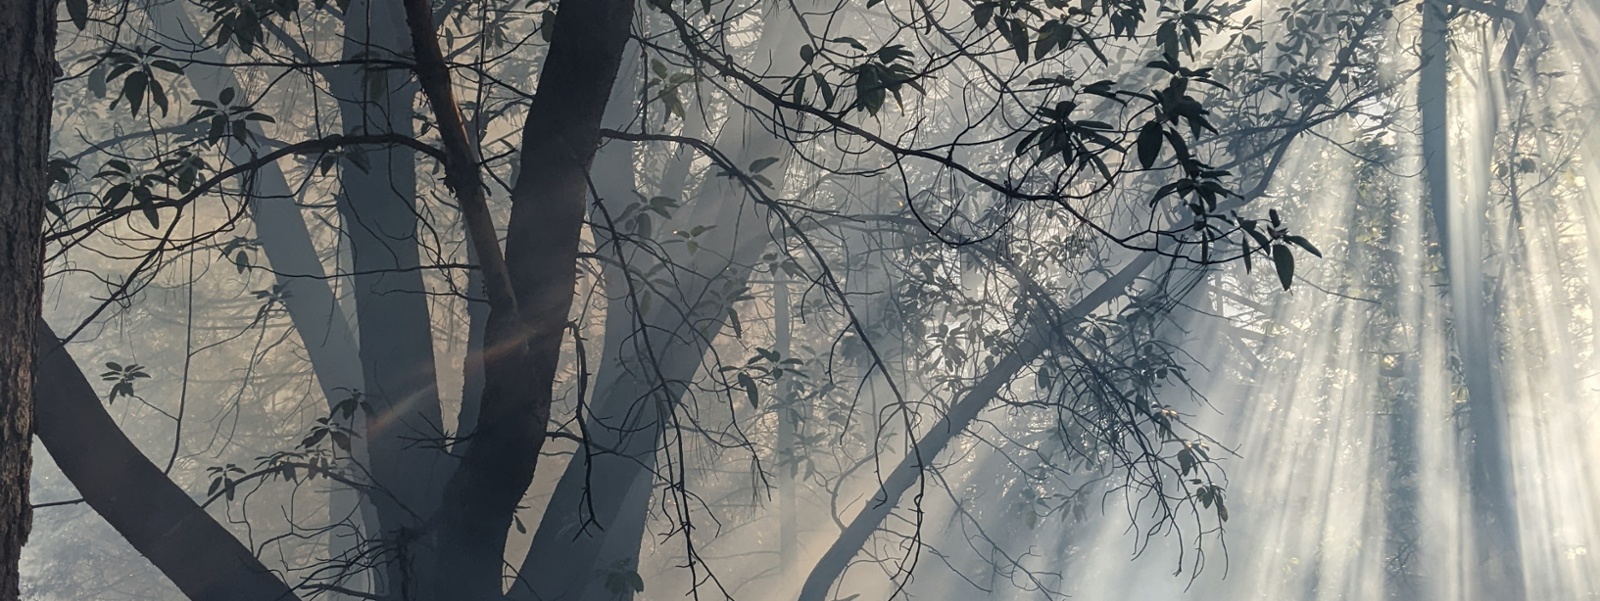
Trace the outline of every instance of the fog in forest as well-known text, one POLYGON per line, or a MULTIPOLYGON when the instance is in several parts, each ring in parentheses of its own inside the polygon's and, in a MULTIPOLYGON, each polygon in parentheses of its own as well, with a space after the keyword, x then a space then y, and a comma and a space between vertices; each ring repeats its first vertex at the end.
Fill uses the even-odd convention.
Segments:
POLYGON ((43 319, 37 345, 30 531, 19 562, 21 600, 357 601, 876 600, 1580 600, 1600 597, 1600 187, 1600 2, 1580 0, 59 0, 43 227, 43 319))

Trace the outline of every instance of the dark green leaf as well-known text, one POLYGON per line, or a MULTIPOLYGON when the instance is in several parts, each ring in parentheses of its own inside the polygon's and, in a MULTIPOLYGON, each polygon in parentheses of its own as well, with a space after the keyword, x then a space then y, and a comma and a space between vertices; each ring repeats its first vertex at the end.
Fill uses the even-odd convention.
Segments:
POLYGON ((748 374, 740 372, 737 376, 737 380, 743 389, 752 408, 758 408, 758 390, 755 381, 748 374))
POLYGON ((1143 168, 1148 169, 1152 167, 1158 158, 1162 148, 1163 132, 1161 124, 1157 121, 1152 120, 1142 127, 1136 141, 1138 157, 1143 168))
POLYGON ((1272 253, 1278 277, 1284 289, 1288 290, 1291 286, 1294 274, 1294 260, 1291 250, 1285 245, 1280 244, 1272 246, 1272 253))
POLYGON ((88 0, 66 0, 66 7, 70 18, 75 27, 80 31, 86 29, 88 18, 88 0))
POLYGON ((1320 251, 1305 238, 1297 235, 1288 235, 1283 238, 1289 242, 1295 244, 1315 256, 1319 258, 1323 256, 1320 251))
POLYGON ((750 164, 749 169, 749 173, 760 173, 779 161, 779 159, 775 157, 768 157, 766 158, 758 159, 750 164))

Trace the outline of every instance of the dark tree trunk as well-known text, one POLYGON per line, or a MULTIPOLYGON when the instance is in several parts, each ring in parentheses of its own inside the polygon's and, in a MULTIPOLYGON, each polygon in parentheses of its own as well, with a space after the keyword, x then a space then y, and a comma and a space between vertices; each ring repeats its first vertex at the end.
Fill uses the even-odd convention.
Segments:
POLYGON ((37 434, 63 473, 72 481, 88 504, 181 590, 190 601, 283 601, 296 599, 295 594, 250 551, 179 488, 129 440, 103 406, 98 395, 47 324, 38 321, 39 380, 49 384, 37 390, 37 434))
POLYGON ((7 58, 0 62, 0 601, 14 601, 19 595, 18 559, 30 529, 31 515, 28 497, 34 417, 35 348, 33 331, 41 310, 41 225, 49 184, 47 168, 53 81, 57 68, 54 58, 56 1, 0 0, 0 49, 7 58))
POLYGON ((600 141, 600 123, 631 29, 634 5, 631 0, 590 0, 560 4, 551 43, 527 117, 505 251, 502 255, 486 208, 476 156, 451 88, 450 76, 434 31, 428 2, 405 0, 407 18, 415 50, 418 78, 432 107, 447 154, 446 181, 461 204, 475 248, 484 267, 490 306, 484 343, 484 386, 477 423, 461 428, 471 437, 457 469, 447 484, 435 524, 438 588, 463 601, 482 601, 501 597, 505 544, 515 509, 530 485, 546 435, 563 338, 576 283, 578 246, 588 198, 588 171, 600 141))

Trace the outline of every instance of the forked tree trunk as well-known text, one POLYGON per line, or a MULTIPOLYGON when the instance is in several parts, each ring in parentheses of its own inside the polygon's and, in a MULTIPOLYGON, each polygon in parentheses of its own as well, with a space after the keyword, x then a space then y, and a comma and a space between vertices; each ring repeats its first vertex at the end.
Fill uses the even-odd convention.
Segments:
POLYGON ((0 61, 0 601, 14 601, 19 595, 18 560, 32 523, 29 497, 35 373, 34 328, 41 310, 42 249, 41 226, 49 185, 47 165, 49 147, 53 81, 57 68, 54 58, 56 1, 4 0, 0 2, 0 50, 6 58, 0 61))
POLYGON ((447 153, 446 182, 462 206, 474 246, 485 271, 490 307, 484 339, 484 388, 477 421, 467 433, 472 437, 449 481, 433 526, 437 564, 431 574, 439 589, 462 601, 487 601, 501 597, 505 545, 513 514, 532 480, 546 434, 563 339, 576 283, 578 247, 588 200, 588 171, 599 144, 601 119, 632 28, 633 0, 592 0, 562 3, 556 13, 552 38, 526 122, 505 247, 503 254, 486 208, 477 158, 454 97, 449 73, 432 22, 431 7, 423 0, 404 0, 421 86, 431 105, 447 153))

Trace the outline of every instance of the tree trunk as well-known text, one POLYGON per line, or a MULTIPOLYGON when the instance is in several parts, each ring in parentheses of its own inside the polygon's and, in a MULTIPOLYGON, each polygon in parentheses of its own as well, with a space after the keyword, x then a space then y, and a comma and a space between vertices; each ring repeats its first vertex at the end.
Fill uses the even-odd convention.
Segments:
MULTIPOLYGON (((297 197, 277 164, 258 169, 249 180, 248 205, 256 239, 274 276, 275 284, 283 288, 283 303, 305 352, 330 411, 354 392, 365 389, 356 337, 334 294, 303 215, 296 203, 297 197)), ((378 523, 375 508, 348 486, 330 482, 328 508, 330 523, 349 523, 329 532, 328 555, 335 560, 349 556, 378 523)), ((158 3, 147 8, 157 31, 174 39, 199 39, 203 32, 178 3, 158 3)), ((189 68, 189 80, 199 98, 216 99, 225 88, 243 89, 231 71, 216 67, 203 72, 198 64, 189 68)), ((242 144, 228 145, 228 160, 238 166, 256 159, 252 148, 242 144)), ((191 55, 203 63, 223 64, 226 58, 219 51, 208 49, 191 55)), ((263 135, 257 123, 249 123, 253 136, 263 135)), ((345 598, 337 593, 328 596, 335 601, 345 598)))
POLYGON ((1495 378, 1499 340, 1494 330, 1497 315, 1485 310, 1486 299, 1482 276, 1481 234, 1476 229, 1456 226, 1481 221, 1481 215, 1456 214, 1460 208, 1451 202, 1448 104, 1449 34, 1449 5, 1443 0, 1428 0, 1423 6, 1418 103, 1421 116, 1424 177, 1444 279, 1450 293, 1449 313, 1469 404, 1467 415, 1467 457, 1473 509, 1473 571, 1480 600, 1515 601, 1524 598, 1517 518, 1506 428, 1506 409, 1495 378))
MULTIPOLYGON (((795 442, 800 409, 795 405, 793 380, 787 379, 779 382, 775 409, 777 416, 776 452, 778 475, 779 545, 779 574, 786 580, 795 570, 798 538, 796 484, 797 467, 795 442)), ((780 269, 774 274, 774 348, 784 360, 793 358, 792 327, 793 316, 787 272, 780 269)))
POLYGON ((37 390, 37 434, 61 470, 77 488, 87 503, 184 593, 190 601, 290 601, 298 597, 250 551, 179 488, 129 440, 103 406, 96 392, 47 324, 38 321, 39 380, 50 384, 37 390))
MULTIPOLYGON (((427 589, 430 579, 409 576, 431 565, 428 545, 412 544, 424 528, 422 521, 436 510, 441 487, 454 462, 442 449, 444 437, 428 301, 420 267, 415 150, 392 146, 367 149, 365 169, 346 164, 339 169, 340 189, 336 202, 349 248, 364 389, 366 462, 374 485, 386 493, 371 496, 380 521, 371 533, 388 544, 393 551, 384 558, 385 593, 395 597, 403 590, 416 599, 438 598, 437 592, 427 589)), ((326 74, 330 91, 337 100, 345 134, 392 133, 414 138, 413 107, 419 86, 405 71, 370 69, 357 66, 334 69, 326 74)), ((343 58, 353 61, 363 58, 402 60, 409 45, 404 15, 398 3, 357 0, 351 4, 345 28, 343 58)))
POLYGON ((5 0, 0 2, 0 48, 8 59, 0 61, 0 163, 0 601, 14 601, 19 596, 19 558, 31 526, 29 495, 36 359, 33 329, 41 312, 42 268, 42 219, 49 188, 48 163, 53 80, 58 68, 54 58, 56 1, 5 0))
POLYGON ((501 597, 505 544, 515 509, 530 485, 546 435, 563 338, 576 283, 578 246, 588 201, 588 171, 600 141, 600 123, 631 29, 634 4, 631 0, 595 0, 561 3, 556 13, 551 43, 527 117, 505 251, 502 256, 484 202, 476 156, 463 123, 426 1, 405 0, 421 87, 431 103, 447 153, 446 181, 461 204, 485 274, 490 303, 484 346, 484 388, 477 421, 467 433, 471 439, 445 489, 435 527, 438 589, 462 601, 485 601, 501 597))

